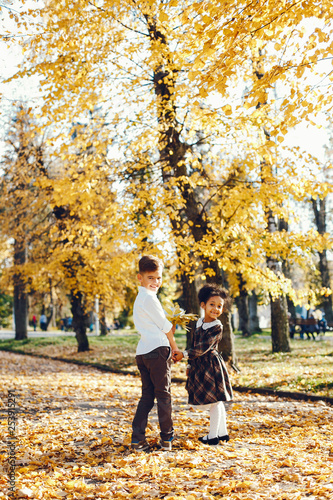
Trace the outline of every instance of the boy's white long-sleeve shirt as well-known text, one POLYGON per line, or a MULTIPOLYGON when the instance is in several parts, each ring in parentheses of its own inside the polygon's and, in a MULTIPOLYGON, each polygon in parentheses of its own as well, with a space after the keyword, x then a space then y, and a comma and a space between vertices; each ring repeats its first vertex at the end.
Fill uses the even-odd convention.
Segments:
POLYGON ((135 326, 141 337, 138 344, 136 352, 137 355, 141 355, 146 354, 159 347, 164 346, 170 347, 169 341, 166 335, 171 329, 173 325, 166 317, 164 311, 156 293, 149 290, 144 287, 140 286, 138 288, 138 294, 135 301, 133 309, 133 318, 135 326))

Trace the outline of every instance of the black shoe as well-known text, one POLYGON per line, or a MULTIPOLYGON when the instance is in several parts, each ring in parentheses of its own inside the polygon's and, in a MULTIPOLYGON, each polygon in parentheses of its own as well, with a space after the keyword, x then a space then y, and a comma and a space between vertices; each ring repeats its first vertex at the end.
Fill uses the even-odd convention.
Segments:
POLYGON ((223 436, 219 436, 218 440, 219 439, 221 441, 223 441, 228 442, 230 438, 229 439, 229 435, 225 435, 223 436))
POLYGON ((198 438, 201 443, 210 445, 211 446, 215 446, 219 444, 219 437, 214 438, 210 439, 205 436, 206 437, 200 437, 198 438))
POLYGON ((131 449, 135 451, 147 451, 151 448, 150 447, 149 443, 145 440, 138 442, 132 442, 131 445, 131 449))

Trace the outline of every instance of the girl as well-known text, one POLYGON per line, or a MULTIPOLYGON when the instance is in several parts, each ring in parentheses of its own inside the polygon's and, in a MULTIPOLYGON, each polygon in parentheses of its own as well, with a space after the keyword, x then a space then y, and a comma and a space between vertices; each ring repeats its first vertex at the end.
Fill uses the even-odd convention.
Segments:
POLYGON ((207 284, 201 288, 198 295, 200 306, 204 312, 204 318, 198 319, 190 350, 182 352, 174 352, 173 357, 175 362, 183 358, 189 358, 190 364, 187 371, 188 378, 185 386, 189 395, 189 405, 203 405, 210 410, 210 426, 208 435, 198 438, 203 444, 216 445, 221 441, 229 441, 226 423, 226 414, 223 401, 230 401, 233 397, 227 369, 221 356, 217 350, 218 344, 222 337, 222 325, 218 318, 222 313, 224 304, 228 299, 228 295, 225 290, 213 284, 207 284))

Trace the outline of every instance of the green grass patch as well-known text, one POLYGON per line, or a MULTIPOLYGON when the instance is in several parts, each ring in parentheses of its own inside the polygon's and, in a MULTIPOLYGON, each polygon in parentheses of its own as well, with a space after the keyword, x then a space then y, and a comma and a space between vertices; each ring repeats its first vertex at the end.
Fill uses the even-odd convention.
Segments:
MULTIPOLYGON (((272 353, 269 332, 264 332, 247 338, 235 334, 235 344, 239 367, 241 371, 238 375, 231 369, 230 373, 233 384, 251 388, 265 387, 277 390, 304 392, 333 398, 333 339, 324 339, 319 341, 292 339, 291 344, 292 351, 288 353, 272 353)), ((0 349, 6 350, 73 360, 98 366, 102 365, 114 370, 125 370, 136 374, 135 353, 139 337, 133 330, 123 330, 103 337, 89 336, 90 351, 83 353, 77 353, 77 343, 74 336, 62 336, 31 338, 19 341, 11 340, 0 340, 0 349)), ((173 366, 173 376, 185 378, 186 362, 180 362, 173 366)), ((176 337, 177 345, 183 349, 186 343, 186 335, 184 331, 176 331, 176 337)))
POLYGON ((261 334, 247 338, 236 336, 235 342, 238 361, 241 373, 232 375, 234 385, 249 387, 266 387, 277 390, 310 393, 327 397, 333 397, 333 389, 332 382, 333 378, 332 339, 323 339, 319 341, 294 339, 290 341, 291 353, 271 353, 271 338, 264 338, 261 334))
MULTIPOLYGON (((68 360, 73 360, 98 366, 104 366, 114 370, 126 370, 134 373, 138 373, 135 361, 135 353, 139 337, 133 330, 126 330, 104 336, 89 336, 89 341, 90 351, 81 353, 77 353, 77 342, 75 336, 34 337, 23 340, 14 340, 12 339, 0 340, 0 350, 45 356, 56 358, 62 358, 68 360)), ((184 331, 177 331, 175 335, 177 343, 180 348, 185 348, 186 342, 186 336, 184 331)))

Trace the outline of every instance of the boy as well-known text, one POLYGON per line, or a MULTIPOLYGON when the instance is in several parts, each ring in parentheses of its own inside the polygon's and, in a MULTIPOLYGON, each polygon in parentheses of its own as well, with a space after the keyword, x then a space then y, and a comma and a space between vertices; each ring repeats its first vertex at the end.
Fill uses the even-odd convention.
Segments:
POLYGON ((164 265, 160 259, 151 255, 144 255, 139 262, 139 272, 137 276, 140 284, 138 294, 134 303, 133 316, 135 326, 141 336, 136 351, 136 361, 140 372, 142 385, 142 394, 132 424, 132 449, 143 451, 150 449, 145 434, 149 413, 153 407, 155 396, 157 400, 157 407, 160 430, 160 447, 164 450, 172 450, 173 428, 170 386, 171 382, 171 353, 178 350, 174 337, 175 327, 166 318, 160 302, 156 295, 162 283, 162 273, 164 265))

